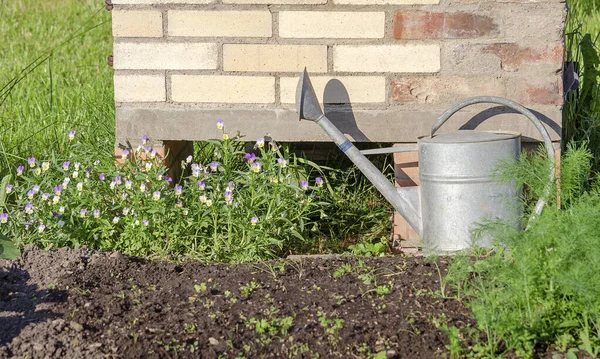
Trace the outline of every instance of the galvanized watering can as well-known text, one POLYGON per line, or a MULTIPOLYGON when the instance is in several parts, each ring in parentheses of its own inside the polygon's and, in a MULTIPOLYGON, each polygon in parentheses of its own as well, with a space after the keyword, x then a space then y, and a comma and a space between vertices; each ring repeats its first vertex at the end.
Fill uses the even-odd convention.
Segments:
POLYGON ((374 185, 421 237, 425 254, 446 253, 463 250, 474 244, 485 247, 492 247, 492 239, 483 235, 474 242, 471 235, 475 226, 482 221, 499 219, 516 228, 521 228, 520 194, 515 183, 498 183, 491 174, 502 161, 516 161, 521 151, 521 135, 517 133, 465 130, 435 135, 436 131, 455 113, 463 108, 476 103, 491 103, 505 106, 526 116, 541 133, 551 164, 549 181, 544 195, 537 203, 534 216, 540 214, 554 182, 555 170, 555 154, 549 134, 540 120, 526 108, 510 100, 496 97, 474 97, 461 102, 441 115, 433 125, 430 136, 422 137, 416 146, 398 147, 362 151, 358 150, 324 114, 319 104, 306 69, 299 79, 296 96, 296 106, 300 118, 316 122, 374 185), (369 154, 411 151, 418 150, 420 186, 397 188, 364 156, 369 154))

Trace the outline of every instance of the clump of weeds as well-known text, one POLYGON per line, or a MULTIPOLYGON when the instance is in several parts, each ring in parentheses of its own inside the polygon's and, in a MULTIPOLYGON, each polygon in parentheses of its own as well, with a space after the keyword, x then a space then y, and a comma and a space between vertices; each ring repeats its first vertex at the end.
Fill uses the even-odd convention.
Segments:
MULTIPOLYGON (((586 148, 570 146, 562 161, 560 187, 556 187, 548 205, 540 216, 529 222, 529 228, 522 231, 513 230, 500 223, 486 224, 485 230, 498 238, 496 250, 484 256, 458 256, 452 261, 447 279, 456 296, 467 303, 476 319, 481 332, 469 336, 476 341, 471 355, 485 357, 501 356, 510 351, 521 357, 531 357, 541 348, 548 348, 562 353, 584 351, 594 357, 600 355, 600 270, 598 238, 600 231, 600 181, 591 174, 592 156, 586 148)), ((507 176, 518 179, 535 200, 535 195, 543 192, 549 162, 541 154, 533 157, 524 157, 516 164, 506 169, 507 176)), ((449 327, 445 330, 455 339, 457 330, 449 327)), ((525 221, 532 208, 525 206, 525 221)))
POLYGON ((376 269, 369 267, 363 260, 359 260, 356 266, 353 267, 351 263, 345 263, 340 266, 334 271, 333 276, 336 279, 340 278, 348 274, 353 273, 357 279, 361 281, 367 288, 367 289, 360 288, 361 292, 363 296, 370 293, 374 293, 381 297, 382 297, 390 293, 393 288, 393 283, 391 280, 386 284, 381 284, 378 280, 378 275, 376 269))

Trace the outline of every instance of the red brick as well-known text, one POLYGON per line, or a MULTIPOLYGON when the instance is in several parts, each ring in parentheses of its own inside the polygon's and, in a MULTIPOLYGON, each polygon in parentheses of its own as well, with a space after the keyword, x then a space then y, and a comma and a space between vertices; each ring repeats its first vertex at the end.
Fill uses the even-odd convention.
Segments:
POLYGON ((392 100, 402 104, 429 104, 450 105, 467 97, 483 95, 497 96, 506 97, 506 87, 504 81, 501 79, 486 77, 433 76, 412 76, 396 79, 392 81, 392 100))
POLYGON ((393 154, 396 185, 398 187, 414 186, 419 185, 418 153, 417 151, 411 151, 409 152, 398 152, 393 154))
POLYGON ((438 39, 442 37, 443 32, 444 18, 445 14, 438 12, 421 11, 413 10, 407 10, 405 11, 397 11, 394 20, 394 38, 399 39, 438 39))
POLYGON ((559 45, 552 46, 548 45, 540 48, 522 47, 513 43, 498 43, 483 47, 482 52, 492 54, 498 57, 501 61, 501 67, 504 71, 513 72, 519 71, 522 68, 539 64, 552 64, 552 70, 557 70, 562 67, 563 57, 563 47, 559 45))
POLYGON ((558 77, 551 78, 548 80, 546 75, 535 80, 513 79, 508 86, 511 97, 516 101, 526 105, 560 105, 563 103, 562 90, 562 86, 560 86, 558 77))
MULTIPOLYGON (((396 187, 400 187, 415 186, 419 184, 418 151, 412 151, 406 152, 394 153, 393 157, 396 182, 396 187)), ((421 238, 398 212, 394 212, 393 225, 393 246, 400 252, 416 252, 421 245, 421 238)))
POLYGON ((498 26, 490 16, 461 12, 449 13, 445 15, 444 36, 446 38, 466 38, 481 37, 499 34, 498 26))
POLYGON ((397 11, 394 20, 394 37, 397 39, 430 39, 453 38, 464 38, 481 37, 499 34, 498 26, 491 17, 484 15, 461 12, 452 13, 411 10, 397 11))

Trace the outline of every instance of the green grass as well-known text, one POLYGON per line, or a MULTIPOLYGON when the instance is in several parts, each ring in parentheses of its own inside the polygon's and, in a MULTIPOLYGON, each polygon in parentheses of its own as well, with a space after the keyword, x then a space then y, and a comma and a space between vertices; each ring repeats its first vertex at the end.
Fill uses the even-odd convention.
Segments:
POLYGON ((60 157, 65 133, 76 128, 82 136, 84 144, 93 148, 99 155, 112 155, 114 143, 114 108, 112 84, 112 69, 107 66, 107 56, 111 54, 112 44, 110 25, 110 13, 106 10, 102 1, 63 0, 59 1, 19 0, 0 0, 0 84, 0 177, 13 172, 18 163, 31 156, 48 158, 50 150, 56 151, 60 157))

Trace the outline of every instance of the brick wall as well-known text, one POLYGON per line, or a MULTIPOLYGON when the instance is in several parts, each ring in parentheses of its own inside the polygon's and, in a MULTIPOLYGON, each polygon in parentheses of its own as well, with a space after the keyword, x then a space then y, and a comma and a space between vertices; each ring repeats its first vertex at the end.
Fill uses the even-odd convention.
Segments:
MULTIPOLYGON (((314 123, 299 122, 293 105, 298 75, 306 65, 328 114, 349 136, 358 141, 409 142, 426 133, 434 119, 452 104, 466 97, 478 95, 495 95, 510 98, 531 108, 546 122, 554 139, 560 138, 562 92, 561 71, 563 56, 562 35, 566 4, 557 0, 182 0, 113 0, 114 73, 118 142, 138 139, 145 133, 158 140, 198 140, 218 136, 214 121, 224 118, 230 128, 238 129, 250 139, 268 135, 280 141, 322 141, 329 140, 314 123)), ((468 122, 468 127, 473 127, 489 117, 479 128, 520 131, 526 136, 540 138, 524 117, 484 105, 463 110, 444 129, 455 129, 468 122)))

